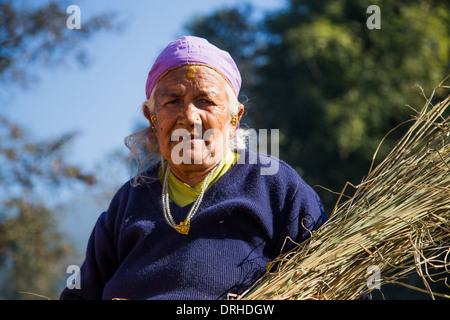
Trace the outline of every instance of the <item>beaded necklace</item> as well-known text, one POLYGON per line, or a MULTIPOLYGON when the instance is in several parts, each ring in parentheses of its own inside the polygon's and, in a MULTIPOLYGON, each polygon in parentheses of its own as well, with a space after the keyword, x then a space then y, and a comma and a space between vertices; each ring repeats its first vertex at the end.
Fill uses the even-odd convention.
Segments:
POLYGON ((170 209, 170 205, 168 187, 168 183, 170 170, 170 166, 168 163, 165 174, 162 191, 162 204, 164 216, 168 224, 174 228, 178 232, 185 235, 189 234, 190 225, 190 221, 194 216, 197 212, 202 200, 204 194, 216 169, 219 167, 219 163, 215 168, 209 172, 204 181, 202 187, 201 191, 193 205, 190 210, 185 220, 180 222, 180 224, 176 224, 171 214, 170 209))

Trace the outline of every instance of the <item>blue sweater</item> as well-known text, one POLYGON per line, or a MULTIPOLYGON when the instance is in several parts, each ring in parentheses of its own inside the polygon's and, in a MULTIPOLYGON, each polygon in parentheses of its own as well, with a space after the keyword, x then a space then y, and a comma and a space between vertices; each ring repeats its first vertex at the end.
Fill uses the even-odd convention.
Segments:
MULTIPOLYGON (((117 192, 107 211, 100 215, 88 243, 86 257, 80 271, 80 289, 63 289, 60 299, 111 299, 115 298, 136 299, 227 299, 227 293, 240 294, 264 274, 267 264, 281 253, 292 248, 293 243, 285 240, 287 236, 299 243, 309 237, 311 231, 322 225, 327 218, 319 197, 289 165, 275 158, 251 152, 245 152, 245 164, 236 164, 207 190, 197 213, 192 219, 189 235, 182 235, 167 224, 164 218, 161 203, 162 186, 159 181, 142 183, 135 188, 128 182, 117 192), (278 171, 275 175, 260 175, 264 163, 278 161, 278 171)), ((184 220, 191 206, 180 207, 171 201, 171 211, 176 223, 184 220)), ((147 171, 145 175, 156 176, 157 164, 147 171)))

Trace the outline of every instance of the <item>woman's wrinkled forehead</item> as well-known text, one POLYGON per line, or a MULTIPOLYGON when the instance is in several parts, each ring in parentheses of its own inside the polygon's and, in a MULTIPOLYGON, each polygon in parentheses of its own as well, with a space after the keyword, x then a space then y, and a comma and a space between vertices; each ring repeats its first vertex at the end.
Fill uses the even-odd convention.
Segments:
POLYGON ((159 82, 155 93, 157 98, 173 97, 178 96, 184 96, 189 89, 197 96, 201 96, 213 98, 218 98, 223 97, 228 98, 228 93, 226 87, 228 85, 221 75, 220 75, 211 69, 203 66, 183 66, 167 73, 159 82))

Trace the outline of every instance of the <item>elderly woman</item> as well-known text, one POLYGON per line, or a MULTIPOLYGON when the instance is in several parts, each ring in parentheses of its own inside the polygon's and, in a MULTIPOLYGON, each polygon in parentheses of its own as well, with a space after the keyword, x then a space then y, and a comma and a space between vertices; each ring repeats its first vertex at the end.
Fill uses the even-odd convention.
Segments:
POLYGON ((203 39, 189 36, 180 38, 170 43, 158 57, 149 73, 146 88, 147 101, 143 105, 143 113, 149 122, 149 128, 128 137, 127 144, 138 159, 138 174, 117 192, 108 209, 99 217, 89 241, 85 260, 80 271, 80 288, 64 289, 60 299, 225 299, 228 293, 240 294, 262 276, 268 263, 284 251, 292 247, 292 241, 302 242, 327 219, 320 200, 316 194, 291 167, 277 158, 241 149, 239 141, 242 130, 238 126, 245 108, 238 100, 241 82, 239 71, 230 55, 203 39), (262 174, 261 168, 275 162, 277 171, 270 174, 262 174), (157 160, 145 169, 140 169, 152 154, 157 160))

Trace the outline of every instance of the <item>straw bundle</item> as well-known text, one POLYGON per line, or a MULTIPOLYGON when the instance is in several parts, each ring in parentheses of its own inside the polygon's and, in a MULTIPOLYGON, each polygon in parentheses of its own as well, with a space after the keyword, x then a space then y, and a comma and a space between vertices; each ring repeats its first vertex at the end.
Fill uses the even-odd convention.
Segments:
MULTIPOLYGON (((433 293, 428 282, 443 281, 450 288, 447 278, 450 274, 450 121, 442 116, 449 104, 450 96, 433 106, 432 101, 436 88, 422 110, 411 119, 414 123, 392 151, 375 169, 369 171, 368 175, 356 188, 355 194, 341 205, 339 200, 330 218, 318 232, 313 232, 310 239, 299 245, 293 250, 272 262, 277 266, 275 271, 269 271, 256 283, 237 299, 359 299, 362 294, 387 283, 403 283, 399 281, 415 270, 422 279, 431 297, 438 296, 450 298, 449 294, 433 293)), ((441 84, 438 88, 450 88, 441 84)))

